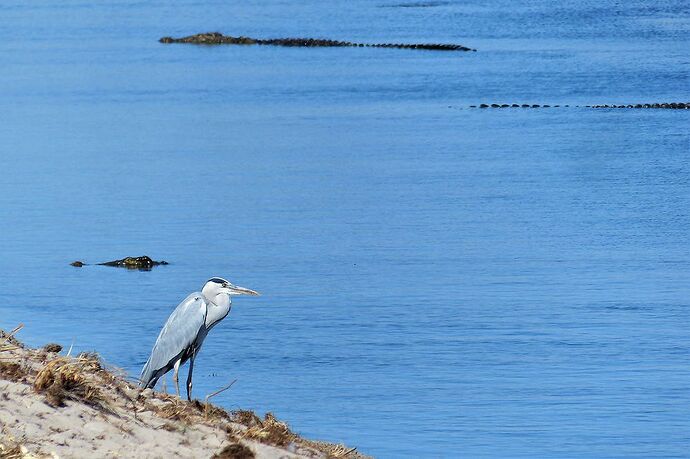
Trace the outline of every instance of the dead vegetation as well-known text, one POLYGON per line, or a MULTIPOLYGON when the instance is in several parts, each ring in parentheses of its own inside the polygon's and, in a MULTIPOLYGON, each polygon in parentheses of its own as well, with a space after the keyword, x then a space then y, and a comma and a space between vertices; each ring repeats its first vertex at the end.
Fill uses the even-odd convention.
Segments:
POLYGON ((213 455, 211 459, 253 459, 255 456, 254 452, 246 446, 238 443, 234 443, 227 446, 222 450, 214 455, 213 455))
POLYGON ((26 370, 22 368, 20 364, 13 362, 0 361, 0 377, 12 381, 22 381, 26 376, 26 370))
POLYGON ((355 448, 348 448, 347 446, 340 444, 334 444, 325 442, 308 440, 303 440, 306 446, 322 452, 326 454, 328 458, 333 459, 365 458, 366 457, 357 452, 355 448))
POLYGON ((140 397, 139 402, 144 404, 146 409, 158 414, 162 418, 171 421, 178 421, 189 425, 200 422, 210 424, 214 424, 232 421, 231 416, 223 409, 217 406, 197 400, 190 402, 169 394, 159 393, 152 398, 146 399, 140 397))
POLYGON ((20 325, 9 333, 0 330, 0 377, 12 381, 24 381, 27 375, 27 370, 18 362, 8 354, 11 351, 21 348, 21 344, 14 336, 24 325, 20 325))
POLYGON ((59 344, 52 343, 35 350, 27 349, 13 336, 23 327, 20 325, 8 334, 0 329, 0 378, 16 382, 28 382, 37 393, 45 395, 45 400, 48 405, 55 407, 64 406, 65 400, 73 400, 101 410, 108 410, 107 400, 102 393, 101 387, 116 382, 116 376, 104 369, 97 354, 93 353, 83 353, 75 358, 55 355, 63 349, 59 344), (22 359, 18 359, 13 351, 21 349, 24 351, 22 359))
POLYGON ((232 412, 233 419, 234 421, 247 427, 253 427, 261 424, 261 420, 253 411, 249 410, 244 410, 240 409, 232 412))
POLYGON ((36 376, 33 386, 36 392, 45 394, 46 402, 50 405, 56 407, 64 406, 65 399, 77 401, 101 409, 107 409, 106 402, 99 387, 94 380, 94 376, 98 376, 102 369, 99 362, 90 356, 80 356, 75 359, 67 357, 58 357, 51 360, 40 370, 36 376))
POLYGON ((0 353, 4 350, 9 350, 14 347, 22 347, 22 344, 16 339, 14 335, 22 329, 24 325, 20 324, 14 329, 8 333, 1 329, 0 330, 0 353))
POLYGON ((0 439, 0 457, 2 459, 21 459, 25 457, 25 451, 23 451, 21 446, 15 442, 9 439, 4 440, 0 439))
MULTIPOLYGON (((286 446, 298 439, 298 436, 291 432, 287 424, 276 419, 272 413, 266 413, 264 420, 259 420, 258 424, 253 425, 246 430, 242 435, 243 438, 255 439, 264 442, 277 446, 286 446)), ((257 420, 259 418, 254 415, 257 420)))
MULTIPOLYGON (((248 446, 258 443, 285 449, 301 456, 315 458, 364 458, 355 449, 329 443, 306 440, 290 430, 287 424, 279 420, 270 412, 262 419, 250 410, 236 410, 231 413, 209 402, 210 398, 230 388, 235 381, 210 395, 203 401, 196 400, 189 402, 169 394, 143 391, 115 370, 105 369, 97 353, 83 353, 75 357, 56 355, 63 348, 59 345, 51 344, 39 349, 25 348, 14 336, 21 326, 9 333, 0 330, 0 379, 24 384, 38 394, 42 395, 46 404, 58 411, 69 402, 85 405, 94 409, 125 433, 132 424, 125 424, 125 418, 130 417, 130 422, 141 424, 138 418, 139 413, 149 413, 158 421, 153 424, 148 423, 149 428, 182 435, 185 442, 187 430, 203 425, 220 430, 220 435, 226 439, 225 447, 212 457, 225 459, 232 458, 245 459, 255 457, 255 453, 248 446)), ((25 457, 24 445, 11 443, 0 428, 0 459, 25 457)), ((93 442, 107 439, 93 438, 93 442)))
POLYGON ((285 447, 293 445, 300 447, 306 447, 323 453, 329 458, 335 459, 355 457, 364 457, 356 452, 356 448, 349 448, 344 445, 324 442, 307 440, 291 431, 287 423, 279 420, 270 412, 266 414, 263 420, 258 417, 254 412, 247 410, 238 410, 233 412, 233 420, 247 427, 245 431, 239 434, 239 438, 256 440, 265 443, 280 447, 285 447))

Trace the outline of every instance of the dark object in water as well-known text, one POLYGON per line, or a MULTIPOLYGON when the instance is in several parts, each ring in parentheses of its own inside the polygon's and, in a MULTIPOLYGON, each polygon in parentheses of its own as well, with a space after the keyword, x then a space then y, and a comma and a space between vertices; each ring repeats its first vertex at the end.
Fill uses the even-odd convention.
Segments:
MULTIPOLYGON (((690 102, 674 102, 672 103, 661 103, 629 104, 613 105, 609 104, 595 105, 588 105, 582 106, 576 105, 572 107, 602 109, 656 109, 679 110, 690 110, 690 102)), ((479 105, 479 108, 550 108, 570 107, 570 105, 543 105, 535 104, 531 105, 527 104, 483 104, 479 105)), ((476 108, 476 105, 470 105, 469 108, 476 108)))
MULTIPOLYGON (((156 261, 145 255, 138 257, 127 257, 120 259, 102 263, 97 263, 97 265, 105 266, 122 267, 128 269, 134 269, 147 271, 151 270, 154 266, 163 265, 168 265, 169 263, 165 261, 156 261)), ((75 267, 82 267, 88 264, 81 261, 75 261, 69 264, 75 267)))
POLYGON ((401 3, 392 5, 383 5, 385 6, 395 8, 427 8, 447 5, 449 2, 439 1, 420 1, 416 2, 401 3))
POLYGON ((183 43, 213 45, 225 44, 244 45, 268 45, 290 47, 365 47, 388 48, 433 50, 444 51, 477 51, 474 49, 455 44, 367 44, 325 39, 301 38, 258 39, 242 36, 236 37, 224 35, 218 32, 212 32, 210 33, 203 33, 180 38, 164 37, 158 40, 162 43, 183 43))
POLYGON ((169 263, 165 261, 153 261, 150 257, 146 256, 142 256, 138 257, 126 257, 122 259, 102 263, 98 263, 98 265, 119 267, 123 267, 129 269, 149 270, 153 268, 152 267, 160 265, 166 265, 169 263))

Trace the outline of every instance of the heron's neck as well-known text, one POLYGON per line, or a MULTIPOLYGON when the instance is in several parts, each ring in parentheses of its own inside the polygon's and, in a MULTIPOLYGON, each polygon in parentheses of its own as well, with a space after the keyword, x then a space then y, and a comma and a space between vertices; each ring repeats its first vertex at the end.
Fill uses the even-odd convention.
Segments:
POLYGON ((228 315, 231 308, 231 300, 229 295, 225 294, 220 294, 208 300, 207 312, 205 324, 207 329, 209 329, 228 315))

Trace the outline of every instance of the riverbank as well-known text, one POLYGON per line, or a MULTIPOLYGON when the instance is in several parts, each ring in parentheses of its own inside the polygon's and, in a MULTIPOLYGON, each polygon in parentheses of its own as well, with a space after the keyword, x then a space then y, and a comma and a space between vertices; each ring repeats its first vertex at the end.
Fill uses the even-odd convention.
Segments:
POLYGON ((305 439, 292 432, 287 425, 269 413, 262 419, 252 412, 243 410, 228 412, 206 400, 183 401, 172 395, 140 389, 121 372, 104 364, 96 354, 83 354, 68 357, 58 344, 50 344, 38 349, 27 348, 13 334, 0 330, 0 458, 15 458, 68 457, 72 458, 113 457, 164 458, 170 457, 257 458, 336 458, 359 459, 366 457, 350 447, 305 439))

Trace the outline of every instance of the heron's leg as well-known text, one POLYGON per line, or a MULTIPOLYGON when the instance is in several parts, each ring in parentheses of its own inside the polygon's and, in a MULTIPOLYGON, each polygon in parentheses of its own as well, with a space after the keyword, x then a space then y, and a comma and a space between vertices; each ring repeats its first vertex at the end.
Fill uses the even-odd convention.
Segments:
POLYGON ((188 401, 191 401, 192 381, 192 377, 194 361, 196 356, 196 353, 192 353, 192 354, 189 361, 189 371, 187 381, 187 395, 188 401))
POLYGON ((174 369, 173 378, 175 385, 176 389, 176 393, 179 399, 180 395, 179 385, 178 376, 179 368, 181 363, 181 359, 178 359, 174 365, 174 369))

